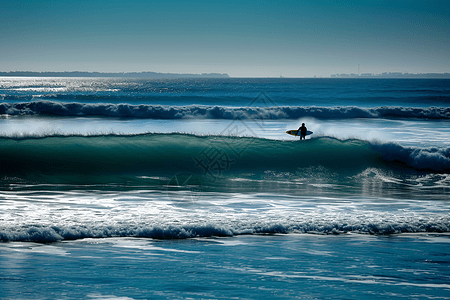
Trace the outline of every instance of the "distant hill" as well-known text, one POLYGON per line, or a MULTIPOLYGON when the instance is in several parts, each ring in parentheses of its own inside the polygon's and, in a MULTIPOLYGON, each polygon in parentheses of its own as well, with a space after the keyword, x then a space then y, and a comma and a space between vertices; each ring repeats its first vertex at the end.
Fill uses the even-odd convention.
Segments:
POLYGON ((77 71, 65 72, 43 72, 21 71, 12 71, 8 72, 0 72, 0 76, 21 77, 104 77, 127 78, 229 78, 229 75, 225 73, 213 73, 191 74, 164 73, 150 72, 141 72, 119 73, 84 72, 77 71))

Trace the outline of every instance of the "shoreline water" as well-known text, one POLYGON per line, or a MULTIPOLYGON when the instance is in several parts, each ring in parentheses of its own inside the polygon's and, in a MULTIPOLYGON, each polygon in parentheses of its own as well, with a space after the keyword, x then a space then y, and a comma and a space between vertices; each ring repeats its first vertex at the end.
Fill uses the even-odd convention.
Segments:
POLYGON ((436 298, 447 299, 450 287, 446 279, 449 275, 445 257, 448 253, 449 235, 419 235, 415 234, 387 237, 365 236, 320 236, 298 235, 246 236, 228 238, 207 238, 184 240, 159 241, 137 238, 88 239, 51 244, 10 243, 0 248, 2 279, 0 283, 4 295, 9 298, 34 299, 38 298, 91 299, 165 299, 169 298, 220 299, 240 298, 251 299, 322 298, 346 299, 350 296, 367 299, 401 299, 407 296, 422 299, 436 298), (8 262, 14 263, 6 269, 8 262), (429 251, 429 245, 433 247, 433 251, 429 251), (27 267, 32 261, 33 267, 27 267))

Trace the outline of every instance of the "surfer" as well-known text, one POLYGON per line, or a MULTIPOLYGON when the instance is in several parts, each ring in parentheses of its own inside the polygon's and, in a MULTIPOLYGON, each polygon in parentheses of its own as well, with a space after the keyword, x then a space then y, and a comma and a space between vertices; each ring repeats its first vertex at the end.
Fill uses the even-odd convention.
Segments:
POLYGON ((298 132, 300 133, 300 140, 305 139, 307 133, 307 129, 304 122, 303 124, 302 122, 302 126, 298 128, 298 132))

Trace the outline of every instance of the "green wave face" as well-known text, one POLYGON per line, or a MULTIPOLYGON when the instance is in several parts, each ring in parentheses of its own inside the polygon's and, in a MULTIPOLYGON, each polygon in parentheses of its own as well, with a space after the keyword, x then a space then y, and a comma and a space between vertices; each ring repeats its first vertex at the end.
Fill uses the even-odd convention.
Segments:
POLYGON ((200 136, 181 134, 147 134, 143 135, 61 136, 19 139, 3 138, 0 143, 0 153, 1 175, 25 177, 31 175, 88 175, 93 176, 116 175, 149 175, 174 174, 180 172, 188 172, 207 175, 226 175, 232 174, 239 177, 240 173, 273 171, 286 172, 295 172, 300 168, 320 166, 342 173, 356 173, 368 167, 383 165, 380 153, 373 150, 368 142, 353 140, 342 141, 330 138, 320 138, 303 141, 278 141, 245 137, 200 136))

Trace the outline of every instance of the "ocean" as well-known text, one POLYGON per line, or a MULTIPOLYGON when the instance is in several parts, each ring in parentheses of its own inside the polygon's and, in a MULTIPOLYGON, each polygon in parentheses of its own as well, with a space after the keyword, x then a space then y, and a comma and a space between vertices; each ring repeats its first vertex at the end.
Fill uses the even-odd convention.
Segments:
POLYGON ((450 299, 450 80, 446 79, 228 78, 173 79, 0 77, 0 298, 19 299, 450 299), (314 133, 302 140, 285 132, 303 124, 314 133))

